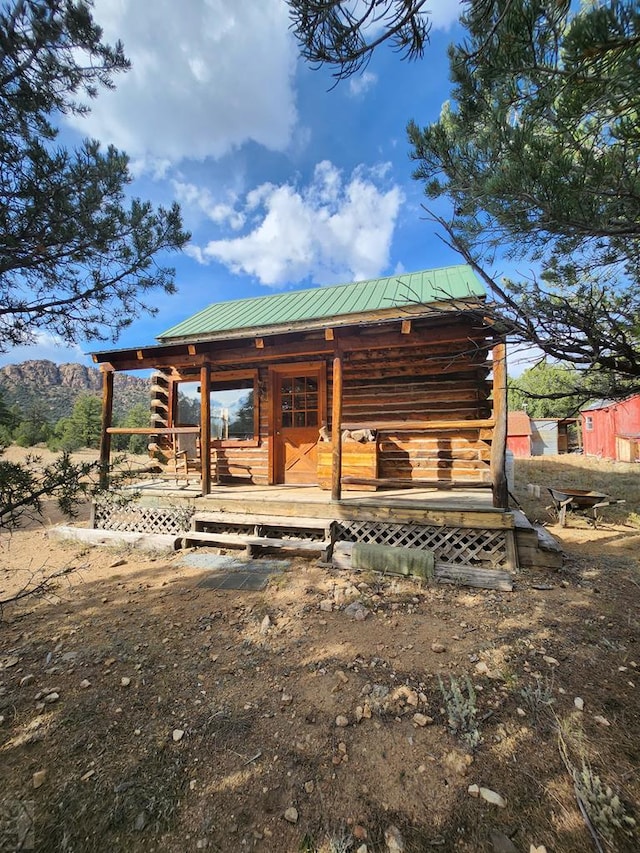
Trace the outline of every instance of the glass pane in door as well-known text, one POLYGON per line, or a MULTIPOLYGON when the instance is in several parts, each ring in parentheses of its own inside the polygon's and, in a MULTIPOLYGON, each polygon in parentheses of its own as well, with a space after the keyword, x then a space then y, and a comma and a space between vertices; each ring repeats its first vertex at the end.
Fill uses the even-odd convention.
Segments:
POLYGON ((318 382, 316 377, 297 376, 292 378, 282 379, 280 389, 281 411, 281 427, 316 427, 319 421, 318 412, 318 382))

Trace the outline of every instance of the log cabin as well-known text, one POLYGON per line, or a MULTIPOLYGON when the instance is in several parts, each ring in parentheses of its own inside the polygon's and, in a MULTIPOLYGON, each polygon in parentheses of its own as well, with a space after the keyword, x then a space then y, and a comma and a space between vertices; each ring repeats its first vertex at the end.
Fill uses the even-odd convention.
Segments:
POLYGON ((527 565, 557 569, 563 557, 518 510, 509 510, 505 463, 507 430, 505 326, 487 306, 485 289, 469 266, 461 265, 359 282, 215 303, 158 335, 157 344, 93 353, 103 373, 101 460, 103 485, 108 485, 113 434, 132 433, 147 435, 155 473, 131 487, 136 500, 110 501, 108 492, 93 502, 92 525, 102 535, 165 533, 178 547, 193 543, 246 548, 248 553, 279 549, 318 553, 339 569, 350 563, 354 543, 432 552, 440 581, 511 587, 511 579, 486 575, 527 565), (123 428, 112 426, 114 373, 140 370, 153 373, 149 427, 123 428))
POLYGON ((209 494, 212 484, 316 484, 331 491, 332 498, 339 501, 343 488, 373 490, 387 487, 492 488, 494 506, 507 507, 504 465, 506 435, 505 350, 502 333, 487 315, 485 289, 469 266, 460 265, 358 282, 215 303, 160 333, 157 345, 92 353, 104 373, 101 459, 106 472, 109 463, 111 434, 123 431, 111 426, 114 371, 153 370, 151 420, 148 430, 151 453, 176 476, 182 466, 198 472, 202 494, 209 494))

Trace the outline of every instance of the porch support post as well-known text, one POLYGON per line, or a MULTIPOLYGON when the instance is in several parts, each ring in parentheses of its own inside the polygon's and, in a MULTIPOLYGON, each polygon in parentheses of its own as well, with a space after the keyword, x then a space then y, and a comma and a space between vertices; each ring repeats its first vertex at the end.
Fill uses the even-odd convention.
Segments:
POLYGON ((100 486, 104 488, 108 487, 111 444, 111 436, 107 430, 112 426, 113 398, 114 376, 114 370, 102 368, 103 381, 102 394, 101 434, 99 454, 100 475, 99 478, 100 486))
POLYGON ((333 361, 332 392, 332 445, 333 449, 332 460, 332 501, 339 501, 341 497, 342 453, 342 442, 341 438, 343 383, 343 375, 342 354, 340 350, 336 348, 333 361))
POLYGON ((209 365, 205 365, 201 368, 200 383, 201 406, 200 443, 202 488, 202 495, 205 496, 209 494, 211 490, 211 431, 210 408, 210 369, 209 365))
POLYGON ((493 506, 508 509, 508 487, 505 468, 505 457, 507 434, 507 377, 506 344, 502 342, 493 346, 493 414, 495 423, 491 448, 491 466, 493 497, 493 506))

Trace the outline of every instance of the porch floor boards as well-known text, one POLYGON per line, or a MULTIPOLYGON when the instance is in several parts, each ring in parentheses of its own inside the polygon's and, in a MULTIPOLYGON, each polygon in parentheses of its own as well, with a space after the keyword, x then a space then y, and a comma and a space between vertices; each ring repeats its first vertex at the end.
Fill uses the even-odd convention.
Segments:
MULTIPOLYGON (((201 495, 200 484, 163 479, 140 481, 131 487, 143 497, 181 498, 196 502, 199 509, 214 509, 217 503, 236 504, 241 511, 245 504, 313 504, 319 509, 326 508, 328 518, 336 505, 331 500, 330 491, 315 486, 297 485, 256 485, 250 484, 212 485, 210 494, 205 497, 201 495)), ((459 489, 449 491, 427 488, 381 490, 374 493, 343 488, 342 497, 338 505, 358 507, 389 507, 438 510, 464 510, 476 512, 503 513, 503 511, 493 508, 491 490, 459 489)), ((314 511, 313 516, 321 517, 320 513, 314 511)))

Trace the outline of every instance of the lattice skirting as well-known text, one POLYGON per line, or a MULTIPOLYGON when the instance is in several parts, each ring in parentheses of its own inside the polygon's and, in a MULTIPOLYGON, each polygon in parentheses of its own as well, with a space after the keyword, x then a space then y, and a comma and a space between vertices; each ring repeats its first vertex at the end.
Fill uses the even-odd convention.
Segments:
POLYGON ((383 544, 391 546, 424 549, 433 551, 437 561, 472 565, 489 568, 513 568, 513 562, 506 537, 513 535, 511 530, 493 530, 452 527, 441 527, 368 521, 340 521, 336 523, 335 540, 383 544))
POLYGON ((122 506, 96 502, 93 507, 93 527, 99 529, 154 534, 178 534, 189 530, 192 515, 195 511, 195 507, 152 507, 133 503, 122 506))

